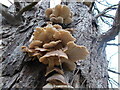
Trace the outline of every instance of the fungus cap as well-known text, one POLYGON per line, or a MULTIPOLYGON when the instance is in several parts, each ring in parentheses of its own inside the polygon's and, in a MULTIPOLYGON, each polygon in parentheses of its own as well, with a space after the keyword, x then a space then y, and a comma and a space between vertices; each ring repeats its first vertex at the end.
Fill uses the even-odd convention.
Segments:
POLYGON ((36 51, 33 49, 31 49, 27 48, 29 47, 23 46, 21 48, 23 52, 34 53, 36 51))
POLYGON ((61 39, 63 44, 65 45, 70 41, 75 41, 76 39, 71 35, 69 31, 62 30, 58 31, 60 32, 60 39, 61 39))
POLYGON ((51 13, 52 15, 52 10, 53 12, 52 8, 47 8, 45 12, 45 14, 48 18, 50 15, 51 13))
POLYGON ((48 43, 46 43, 42 46, 47 49, 48 48, 53 48, 62 41, 60 40, 56 41, 52 41, 48 43))
POLYGON ((43 42, 43 43, 47 41, 48 40, 47 37, 46 30, 43 28, 39 28, 41 29, 36 29, 38 30, 34 31, 33 36, 34 34, 33 40, 39 40, 43 42))
POLYGON ((64 77, 60 74, 55 74, 53 75, 46 80, 47 81, 52 84, 59 85, 67 85, 67 83, 64 77))
POLYGON ((61 26, 57 24, 53 25, 53 27, 55 27, 57 29, 62 29, 62 26, 61 26))
POLYGON ((38 40, 34 40, 30 43, 29 48, 35 48, 36 46, 41 47, 42 45, 42 41, 38 40))
POLYGON ((85 48, 87 47, 77 45, 72 41, 68 42, 67 45, 68 48, 65 52, 68 56, 69 59, 74 62, 78 60, 82 60, 86 58, 86 57, 89 53, 87 49, 85 48))
POLYGON ((56 15, 52 14, 51 13, 50 18, 55 17, 55 16, 56 15))
POLYGON ((52 51, 50 49, 40 48, 38 47, 34 49, 37 51, 44 52, 48 51, 52 51))
POLYGON ((65 19, 64 22, 66 24, 70 24, 72 21, 73 20, 69 17, 65 19))
POLYGON ((57 21, 56 17, 52 17, 51 16, 50 21, 56 23, 57 21))
POLYGON ((53 11, 53 14, 57 17, 60 15, 61 11, 62 5, 56 5, 53 11))
POLYGON ((65 89, 66 87, 66 90, 68 89, 73 90, 75 89, 70 85, 54 85, 50 83, 47 83, 43 88, 43 90, 46 90, 47 88, 54 89, 63 89, 64 88, 65 89))
POLYGON ((59 61, 60 58, 63 58, 68 59, 67 55, 61 50, 54 50, 56 51, 52 51, 47 53, 39 59, 39 61, 45 64, 49 64, 48 58, 49 60, 51 60, 49 59, 54 60, 54 64, 57 65, 59 65, 60 62, 59 61))
POLYGON ((48 82, 45 86, 44 85, 42 89, 45 90, 48 88, 53 89, 54 88, 53 84, 49 83, 48 82))
POLYGON ((56 18, 56 22, 54 23, 63 23, 63 17, 60 16, 56 18))
POLYGON ((72 71, 76 69, 76 64, 73 62, 69 60, 65 60, 64 62, 63 60, 62 66, 65 71, 72 71))
POLYGON ((55 71, 56 72, 63 75, 64 74, 63 70, 62 70, 58 68, 54 68, 56 67, 51 68, 47 67, 47 70, 45 76, 47 76, 51 73, 55 71))
POLYGON ((62 8, 62 12, 60 16, 64 17, 62 18, 64 19, 68 17, 70 17, 70 12, 71 14, 69 7, 65 5, 63 5, 62 8))

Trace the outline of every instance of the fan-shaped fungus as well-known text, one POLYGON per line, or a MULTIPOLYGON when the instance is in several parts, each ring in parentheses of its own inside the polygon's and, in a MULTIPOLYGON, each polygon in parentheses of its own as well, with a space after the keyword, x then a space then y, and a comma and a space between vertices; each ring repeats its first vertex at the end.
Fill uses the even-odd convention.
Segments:
MULTIPOLYGON (((69 29, 62 29, 62 27, 61 26, 56 24, 57 25, 53 25, 50 23, 48 23, 48 25, 44 27, 37 27, 33 34, 33 39, 31 43, 30 43, 28 47, 24 46, 22 46, 22 50, 25 52, 28 52, 29 55, 33 57, 37 57, 39 59, 39 63, 40 62, 47 65, 47 70, 45 76, 48 77, 47 80, 48 84, 43 87, 48 87, 49 85, 52 89, 53 86, 51 84, 57 85, 57 86, 61 88, 61 87, 65 87, 69 85, 66 81, 64 77, 63 76, 64 72, 62 71, 65 70, 70 71, 75 70, 76 66, 75 62, 82 59, 85 59, 89 52, 88 51, 86 48, 87 47, 77 45, 73 42, 76 40, 71 34, 68 30, 71 30, 69 29), (52 76, 51 74, 52 72, 52 76)), ((72 19, 70 18, 71 14, 70 10, 67 6, 63 6, 59 5, 52 9, 49 8, 46 12, 47 17, 48 17, 53 14, 56 16, 51 18, 55 18, 57 15, 57 18, 61 17, 66 19, 67 18, 72 19), (62 16, 60 12, 64 12, 62 11, 67 12, 63 15, 62 16), (58 9, 59 9, 59 11, 55 11, 58 9), (70 17, 67 17, 68 16, 70 17)))
POLYGON ((56 23, 61 23, 68 24, 72 22, 73 13, 71 12, 68 6, 64 5, 56 5, 55 8, 50 8, 46 9, 45 14, 47 18, 49 18, 50 21, 56 23))

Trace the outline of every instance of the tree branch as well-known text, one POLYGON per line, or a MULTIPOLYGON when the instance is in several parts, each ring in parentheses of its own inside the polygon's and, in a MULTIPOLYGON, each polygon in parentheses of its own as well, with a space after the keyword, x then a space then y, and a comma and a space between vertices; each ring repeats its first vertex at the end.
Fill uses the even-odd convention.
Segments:
MULTIPOLYGON (((21 9, 16 15, 11 15, 7 10, 5 7, 1 8, 0 7, 0 12, 2 15, 6 20, 9 24, 14 25, 20 25, 22 21, 22 14, 27 11, 29 10, 39 2, 41 0, 35 0, 35 1, 21 9)), ((17 2, 14 4, 17 5, 20 7, 20 4, 17 2)), ((0 5, 3 6, 3 4, 0 5)))
POLYGON ((108 69, 108 71, 116 74, 120 75, 120 72, 117 72, 110 69, 108 69))
POLYGON ((15 7, 17 12, 20 11, 20 10, 22 7, 19 1, 17 0, 15 0, 14 3, 15 7))
POLYGON ((29 10, 39 2, 41 0, 35 0, 35 1, 21 9, 16 16, 20 17, 18 16, 20 16, 25 12, 29 10))
MULTIPOLYGON (((104 17, 113 19, 115 18, 107 14, 103 14, 105 15, 100 16, 100 18, 102 21, 104 23, 110 26, 112 25, 106 20, 102 18, 104 17)), ((95 3, 94 8, 97 12, 97 13, 101 13, 100 12, 97 7, 95 3)))
POLYGON ((7 10, 7 6, 4 5, 0 3, 0 6, 3 8, 0 8, 0 12, 7 22, 12 25, 19 25, 21 21, 21 19, 17 17, 15 17, 15 16, 10 14, 7 10))
POLYGON ((113 43, 107 43, 107 45, 111 45, 118 46, 120 45, 120 43, 117 44, 113 43))
POLYGON ((110 15, 104 14, 103 17, 110 18, 114 20, 114 17, 110 15))
POLYGON ((115 37, 119 34, 120 30, 120 1, 118 7, 118 8, 116 12, 116 13, 112 27, 112 28, 107 31, 108 32, 103 33, 100 37, 102 40, 100 41, 105 42, 107 42, 115 39, 115 37))
POLYGON ((104 10, 94 17, 96 18, 96 19, 101 16, 107 13, 108 11, 109 13, 109 10, 113 9, 111 10, 116 9, 114 7, 118 5, 117 3, 117 5, 113 5, 104 9, 104 10))
POLYGON ((111 79, 114 83, 114 85, 119 86, 120 86, 120 83, 115 80, 114 79, 109 77, 109 79, 111 79))

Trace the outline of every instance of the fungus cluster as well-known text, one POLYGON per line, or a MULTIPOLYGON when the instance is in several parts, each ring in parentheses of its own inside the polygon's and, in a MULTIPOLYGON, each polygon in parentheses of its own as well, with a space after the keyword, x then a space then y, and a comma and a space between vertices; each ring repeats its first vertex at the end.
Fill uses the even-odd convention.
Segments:
POLYGON ((75 69, 76 67, 76 66, 75 62, 79 60, 85 59, 89 52, 88 51, 86 48, 87 47, 76 45, 74 42, 76 39, 72 36, 70 32, 63 29, 62 28, 60 25, 54 24, 56 25, 48 24, 47 26, 43 27, 37 27, 33 34, 33 39, 27 48, 27 46, 22 46, 22 49, 23 51, 28 53, 29 55, 33 57, 37 57, 39 61, 40 62, 47 65, 47 68, 45 76, 47 77, 47 80, 48 84, 44 87, 48 87, 50 85, 68 85, 68 83, 63 76, 64 75, 64 71, 62 70, 66 70, 71 71, 75 69))
POLYGON ((55 8, 48 8, 45 12, 46 17, 52 22, 57 23, 63 23, 61 24, 65 23, 63 24, 68 24, 72 22, 72 17, 73 15, 71 11, 68 6, 64 5, 56 5, 55 8))

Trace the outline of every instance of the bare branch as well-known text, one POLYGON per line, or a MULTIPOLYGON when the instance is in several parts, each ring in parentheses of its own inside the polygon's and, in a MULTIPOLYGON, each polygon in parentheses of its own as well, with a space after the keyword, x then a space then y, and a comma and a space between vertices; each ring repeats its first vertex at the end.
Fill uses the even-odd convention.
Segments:
POLYGON ((20 2, 17 0, 15 0, 14 3, 15 7, 17 12, 20 11, 21 7, 22 9, 20 2))
POLYGON ((96 1, 96 2, 104 6, 108 7, 108 5, 104 4, 97 0, 96 1))
POLYGON ((13 5, 13 3, 9 0, 8 1, 13 5))
POLYGON ((103 17, 114 19, 114 17, 110 15, 104 14, 103 17))
MULTIPOLYGON (((39 2, 41 0, 35 0, 35 1, 21 9, 17 14, 18 15, 12 15, 5 9, 7 8, 1 8, 0 10, 2 15, 6 20, 9 24, 14 25, 20 25, 22 21, 22 15, 24 12, 29 10, 39 2)), ((20 4, 18 2, 14 3, 20 7, 20 4)), ((3 6, 2 3, 1 6, 3 6)), ((16 5, 16 7, 17 7, 17 6, 16 5)))
POLYGON ((109 80, 108 80, 111 86, 112 89, 113 87, 112 82, 109 80))
POLYGON ((25 12, 29 10, 39 2, 41 0, 35 0, 35 1, 21 9, 18 13, 17 16, 20 16, 25 12))
POLYGON ((16 17, 13 15, 12 15, 7 11, 7 7, 4 5, 0 3, 0 6, 3 8, 0 8, 0 12, 7 22, 11 24, 12 25, 19 25, 21 21, 21 19, 17 17, 16 17))
POLYGON ((120 72, 117 72, 110 69, 108 69, 108 71, 116 74, 120 75, 120 72))
POLYGON ((114 78, 109 77, 109 79, 111 79, 114 83, 115 84, 113 85, 120 86, 120 83, 113 79, 114 78))
MULTIPOLYGON (((110 26, 112 25, 106 20, 102 18, 104 18, 104 17, 113 19, 115 18, 110 15, 106 14, 105 14, 101 16, 100 17, 100 18, 102 21, 104 23, 110 26)), ((95 3, 94 8, 97 12, 98 13, 100 13, 99 9, 97 7, 95 3)))
POLYGON ((111 29, 110 29, 106 32, 101 35, 100 37, 102 40, 100 41, 105 42, 107 42, 115 39, 115 37, 119 34, 120 30, 120 3, 119 1, 119 5, 117 10, 116 13, 113 24, 111 29))
POLYGON ((107 43, 107 45, 119 46, 120 44, 119 42, 119 44, 111 43, 107 43))
POLYGON ((94 17, 96 18, 96 19, 101 16, 107 13, 107 11, 108 13, 110 9, 111 10, 116 9, 114 7, 118 5, 117 3, 117 5, 113 5, 104 9, 104 10, 94 17))
POLYGON ((99 18, 104 22, 102 23, 104 23, 108 25, 109 26, 113 26, 109 23, 111 22, 109 22, 102 17, 99 18))

